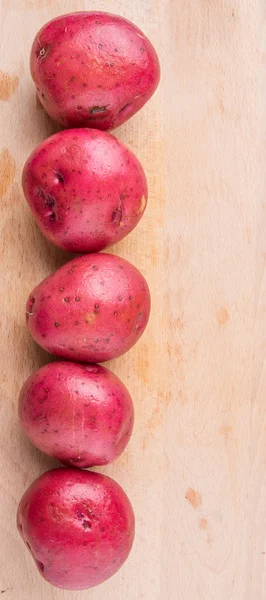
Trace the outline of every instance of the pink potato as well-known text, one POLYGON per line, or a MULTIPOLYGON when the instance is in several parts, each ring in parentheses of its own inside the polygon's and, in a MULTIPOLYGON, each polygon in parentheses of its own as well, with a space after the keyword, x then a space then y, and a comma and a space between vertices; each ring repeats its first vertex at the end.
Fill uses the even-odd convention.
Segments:
POLYGON ((91 129, 64 130, 50 137, 36 148, 26 162, 23 173, 22 182, 25 196, 41 231, 47 238, 61 248, 78 253, 96 252, 121 240, 137 225, 145 209, 148 195, 146 178, 140 163, 133 153, 114 137, 107 133, 91 129))
POLYGON ((134 538, 134 513, 128 497, 119 485, 109 477, 93 472, 67 468, 49 470, 33 482, 20 501, 17 514, 17 523, 18 529, 34 560, 40 573, 48 582, 57 587, 72 590, 82 590, 98 585, 116 573, 128 557, 134 538))
POLYGON ((26 434, 35 445, 42 451, 68 465, 84 468, 96 465, 104 465, 116 459, 124 450, 131 436, 134 419, 134 410, 131 396, 121 381, 110 370, 98 365, 84 365, 71 362, 53 362, 41 368, 29 377, 21 390, 19 400, 19 416, 21 424, 26 434))
POLYGON ((122 17, 102 12, 77 12, 57 17, 43 26, 36 36, 32 47, 30 61, 31 75, 36 86, 39 99, 49 115, 65 127, 91 127, 103 130, 110 130, 120 125, 142 108, 156 90, 160 77, 160 68, 157 54, 151 43, 138 27, 122 17))
POLYGON ((81 256, 71 261, 41 282, 30 294, 26 307, 26 317, 29 330, 34 339, 46 350, 54 355, 81 362, 101 362, 121 355, 130 349, 141 336, 147 324, 150 311, 150 296, 147 282, 138 270, 129 262, 117 256, 102 253, 81 256))

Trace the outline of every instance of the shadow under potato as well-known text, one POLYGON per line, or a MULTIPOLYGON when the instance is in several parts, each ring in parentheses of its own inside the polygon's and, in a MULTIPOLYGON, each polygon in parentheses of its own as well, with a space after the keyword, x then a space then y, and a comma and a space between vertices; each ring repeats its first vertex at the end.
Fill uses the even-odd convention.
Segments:
MULTIPOLYGON (((20 244, 25 248, 25 238, 27 241, 27 249, 20 248, 16 251, 24 252, 26 260, 29 265, 29 273, 34 272, 34 280, 31 274, 27 283, 27 288, 24 283, 25 295, 20 309, 25 315, 26 304, 28 297, 34 288, 46 277, 51 274, 62 266, 67 262, 73 259, 76 255, 61 250, 48 241, 39 230, 29 210, 26 205, 23 211, 23 222, 24 234, 20 244)), ((24 347, 29 354, 30 372, 54 360, 53 356, 44 350, 36 343, 32 339, 28 331, 25 318, 23 326, 23 331, 20 331, 21 347, 24 347)), ((21 356, 21 360, 25 367, 25 358, 21 356)))
MULTIPOLYGON (((23 459, 24 464, 28 465, 34 463, 39 465, 42 472, 54 468, 64 466, 59 461, 50 457, 38 449, 34 445, 27 437, 18 423, 19 431, 19 437, 18 441, 23 459)), ((30 478, 28 483, 31 484, 37 474, 35 473, 30 478)))
MULTIPOLYGON (((79 255, 77 255, 63 250, 59 248, 46 239, 44 235, 40 231, 29 209, 26 204, 25 216, 23 215, 25 231, 25 235, 22 244, 25 244, 25 236, 27 239, 27 243, 31 252, 31 261, 39 261, 34 263, 39 266, 40 278, 35 285, 41 282, 43 277, 42 273, 48 274, 52 273, 69 261, 79 255)), ((25 205, 27 201, 24 199, 25 205)))
POLYGON ((64 128, 58 123, 53 120, 46 112, 38 97, 37 92, 34 93, 35 87, 33 83, 30 92, 30 103, 32 104, 35 98, 35 104, 36 108, 35 115, 36 121, 37 121, 44 139, 45 139, 58 132, 64 128))

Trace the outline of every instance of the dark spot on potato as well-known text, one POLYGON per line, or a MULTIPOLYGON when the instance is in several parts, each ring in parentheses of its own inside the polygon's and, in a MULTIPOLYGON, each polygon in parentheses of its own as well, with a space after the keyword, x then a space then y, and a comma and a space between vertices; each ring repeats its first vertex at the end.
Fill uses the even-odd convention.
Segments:
POLYGON ((75 321, 75 325, 79 325, 79 321, 75 321))
POLYGON ((59 327, 59 323, 57 322, 55 322, 54 325, 55 327, 59 327))
POLYGON ((80 301, 80 297, 75 297, 75 301, 78 302, 80 301))
POLYGON ((104 112, 108 109, 106 108, 110 105, 106 105, 104 106, 93 106, 93 107, 89 109, 89 113, 91 114, 95 114, 104 112))
POLYGON ((83 83, 83 87, 87 87, 87 83, 83 83))
POLYGON ((131 294, 129 297, 129 300, 133 300, 133 296, 131 294))
POLYGON ((38 58, 42 58, 42 59, 46 56, 47 52, 47 48, 43 47, 36 52, 38 58))
POLYGON ((98 270, 98 266, 94 265, 92 267, 93 270, 98 270))
POLYGON ((122 219, 122 206, 120 205, 114 212, 113 210, 112 217, 112 221, 115 225, 119 227, 121 223, 122 219))
POLYGON ((80 106, 81 105, 77 106, 77 110, 81 110, 83 108, 80 106))
POLYGON ((61 172, 57 171, 56 170, 56 174, 55 172, 57 178, 60 183, 65 183, 65 180, 61 172))
POLYGON ((27 541, 26 544, 30 551, 31 551, 31 547, 29 543, 27 541))
POLYGON ((59 291, 62 292, 60 291, 64 291, 64 287, 60 287, 59 291))
POLYGON ((99 304, 96 303, 94 306, 94 313, 97 314, 98 314, 99 310, 99 304))
POLYGON ((65 297, 67 298, 64 298, 64 302, 68 303, 69 301, 69 297, 65 297))
POLYGON ((74 82, 75 78, 75 76, 73 76, 70 78, 70 82, 74 82))
POLYGON ((120 295, 118 298, 119 301, 122 301, 123 299, 124 298, 120 295))
POLYGON ((55 199, 52 196, 48 195, 46 196, 45 197, 45 206, 49 208, 50 208, 54 207, 55 203, 55 199))
POLYGON ((130 103, 129 102, 127 103, 119 110, 119 114, 121 114, 129 105, 130 107, 130 103))

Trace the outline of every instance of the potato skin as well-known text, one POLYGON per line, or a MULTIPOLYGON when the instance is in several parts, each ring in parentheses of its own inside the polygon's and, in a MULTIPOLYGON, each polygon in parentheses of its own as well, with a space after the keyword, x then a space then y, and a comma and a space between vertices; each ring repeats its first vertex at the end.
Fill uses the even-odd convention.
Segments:
POLYGON ((35 480, 21 499, 17 513, 17 526, 23 540, 29 549, 42 576, 51 584, 60 588, 74 590, 88 589, 101 583, 111 577, 124 563, 131 549, 134 538, 134 513, 128 497, 120 486, 113 479, 98 473, 66 468, 60 468, 48 471, 35 480))
POLYGON ((99 365, 86 365, 63 361, 48 364, 38 370, 27 379, 20 393, 19 400, 19 416, 20 422, 26 434, 39 449, 51 456, 70 466, 84 468, 97 465, 104 465, 113 461, 123 452, 131 436, 134 420, 134 409, 130 394, 119 378, 107 369, 99 365))
POLYGON ((31 292, 26 307, 26 317, 28 328, 34 340, 50 353, 71 360, 82 362, 101 362, 122 355, 134 345, 142 334, 147 324, 150 311, 150 294, 146 280, 132 264, 118 256, 100 253, 81 256, 69 262, 44 280, 31 292))
POLYGON ((138 223, 145 210, 148 196, 147 182, 142 166, 134 154, 113 136, 107 133, 91 129, 64 130, 48 138, 33 151, 26 163, 23 171, 22 182, 24 194, 41 231, 50 241, 63 249, 77 253, 97 252, 117 242, 126 236, 138 223))
POLYGON ((31 74, 36 86, 38 97, 49 115, 65 127, 89 127, 105 130, 110 130, 122 124, 139 110, 150 98, 158 85, 160 77, 160 69, 158 57, 151 43, 139 28, 129 21, 119 16, 103 12, 77 12, 57 17, 43 26, 36 36, 32 47, 30 61, 31 74))

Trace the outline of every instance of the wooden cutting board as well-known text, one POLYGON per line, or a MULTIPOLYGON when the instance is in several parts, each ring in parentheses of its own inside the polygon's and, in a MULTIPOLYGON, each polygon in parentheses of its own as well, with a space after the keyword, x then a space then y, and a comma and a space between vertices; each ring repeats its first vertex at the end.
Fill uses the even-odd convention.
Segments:
POLYGON ((94 0, 85 2, 50 0, 1 0, 0 77, 1 142, 0 146, 1 342, 0 571, 0 590, 4 600, 79 600, 262 600, 266 598, 266 367, 266 211, 265 188, 266 157, 265 146, 266 106, 265 2, 261 0, 94 0), (130 389, 135 402, 136 420, 132 441, 123 456, 113 465, 103 470, 121 483, 134 505, 137 524, 136 540, 131 556, 123 569, 108 582, 89 592, 66 592, 57 590, 42 580, 15 529, 16 504, 32 480, 55 463, 33 448, 20 431, 17 418, 17 395, 26 377, 50 358, 33 343, 25 327, 24 308, 27 295, 40 280, 71 257, 47 243, 34 224, 22 194, 20 182, 22 166, 30 151, 56 129, 36 100, 27 64, 34 33, 50 18, 77 9, 103 9, 126 16, 142 28, 156 46, 162 65, 162 82, 155 96, 137 116, 114 133, 137 153, 147 173, 150 188, 149 207, 139 227, 113 250, 139 267, 150 282, 153 308, 148 331, 132 351, 110 365, 130 389))

